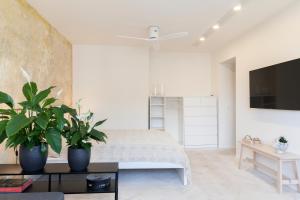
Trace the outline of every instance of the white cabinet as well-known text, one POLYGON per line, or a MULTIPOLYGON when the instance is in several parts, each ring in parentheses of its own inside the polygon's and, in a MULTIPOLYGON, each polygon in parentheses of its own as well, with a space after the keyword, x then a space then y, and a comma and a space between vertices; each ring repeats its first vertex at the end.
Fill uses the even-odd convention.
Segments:
POLYGON ((149 98, 149 129, 156 129, 163 130, 171 134, 171 135, 179 144, 183 144, 184 146, 189 148, 214 147, 218 147, 218 142, 217 105, 217 101, 216 97, 163 97, 153 96, 149 98))
POLYGON ((218 143, 217 116, 217 101, 216 97, 183 97, 183 123, 184 145, 187 147, 217 147, 218 143))

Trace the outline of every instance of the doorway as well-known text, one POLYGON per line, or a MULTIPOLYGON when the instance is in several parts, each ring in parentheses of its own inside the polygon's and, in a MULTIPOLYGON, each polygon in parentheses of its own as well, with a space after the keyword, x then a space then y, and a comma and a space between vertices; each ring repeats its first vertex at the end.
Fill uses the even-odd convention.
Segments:
POLYGON ((228 148, 232 149, 236 148, 236 59, 232 58, 227 60, 219 65, 219 79, 218 83, 219 99, 219 117, 218 115, 219 121, 219 148, 228 148))

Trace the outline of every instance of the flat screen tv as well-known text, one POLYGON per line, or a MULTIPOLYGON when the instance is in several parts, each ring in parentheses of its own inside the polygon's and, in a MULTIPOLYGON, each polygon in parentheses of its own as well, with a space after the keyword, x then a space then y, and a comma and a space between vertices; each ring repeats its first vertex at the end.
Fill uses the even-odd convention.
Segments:
POLYGON ((300 110, 300 59, 297 59, 286 62, 273 65, 268 67, 262 68, 256 70, 250 71, 250 107, 253 108, 274 109, 291 110, 300 110))

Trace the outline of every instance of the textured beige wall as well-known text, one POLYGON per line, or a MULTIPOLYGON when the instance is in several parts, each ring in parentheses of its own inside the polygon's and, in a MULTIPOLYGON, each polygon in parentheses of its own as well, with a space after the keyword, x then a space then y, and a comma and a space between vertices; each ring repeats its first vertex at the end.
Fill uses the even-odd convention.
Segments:
MULTIPOLYGON (((0 90, 10 94, 18 101, 22 100, 21 88, 25 81, 20 72, 20 67, 25 68, 32 76, 32 80, 38 83, 39 88, 43 89, 52 85, 57 86, 56 91, 62 88, 64 90, 61 98, 64 103, 71 105, 72 101, 72 45, 46 21, 24 0, 0 0, 0 90)), ((14 156, 3 152, 3 148, 0 147, 0 162, 14 161, 14 156)))

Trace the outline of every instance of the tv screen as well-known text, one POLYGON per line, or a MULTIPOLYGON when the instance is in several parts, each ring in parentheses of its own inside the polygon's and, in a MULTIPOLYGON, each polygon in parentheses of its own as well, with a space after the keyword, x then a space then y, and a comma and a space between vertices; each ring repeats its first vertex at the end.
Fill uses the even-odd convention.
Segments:
POLYGON ((250 71, 250 107, 253 108, 276 109, 291 110, 300 110, 300 59, 290 61, 286 62, 255 70, 250 71))

